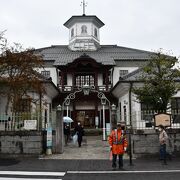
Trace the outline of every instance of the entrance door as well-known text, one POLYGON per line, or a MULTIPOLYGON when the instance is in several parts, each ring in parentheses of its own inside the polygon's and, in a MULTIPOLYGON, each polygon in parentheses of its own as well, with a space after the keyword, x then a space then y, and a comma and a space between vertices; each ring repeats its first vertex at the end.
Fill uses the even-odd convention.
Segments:
POLYGON ((93 110, 80 110, 78 111, 77 109, 76 114, 76 122, 80 122, 84 127, 89 128, 94 128, 95 126, 95 111, 93 110))

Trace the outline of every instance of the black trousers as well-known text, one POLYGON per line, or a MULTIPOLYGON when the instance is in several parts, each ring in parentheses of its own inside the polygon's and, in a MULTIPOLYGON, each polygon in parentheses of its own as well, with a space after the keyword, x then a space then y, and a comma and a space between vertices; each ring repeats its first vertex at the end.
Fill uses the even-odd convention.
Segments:
POLYGON ((78 135, 78 144, 80 148, 81 146, 82 140, 82 136, 80 135, 78 135))
POLYGON ((64 135, 65 139, 65 145, 67 145, 69 140, 69 135, 64 135))
POLYGON ((116 165, 117 155, 119 158, 119 168, 123 167, 123 155, 122 154, 118 154, 118 156, 117 154, 113 154, 112 165, 113 168, 116 168, 116 165))

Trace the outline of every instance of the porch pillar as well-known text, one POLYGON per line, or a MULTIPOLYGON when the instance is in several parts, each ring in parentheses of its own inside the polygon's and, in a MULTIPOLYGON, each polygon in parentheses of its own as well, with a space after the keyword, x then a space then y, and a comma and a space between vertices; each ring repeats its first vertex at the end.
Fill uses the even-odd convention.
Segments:
POLYGON ((108 86, 109 82, 108 75, 108 71, 106 69, 105 81, 106 87, 106 91, 108 91, 108 86))
POLYGON ((61 72, 61 81, 62 91, 64 91, 64 72, 61 72))
POLYGON ((95 84, 95 89, 98 90, 98 73, 99 72, 95 71, 95 79, 94 86, 95 84))
POLYGON ((56 114, 56 137, 55 135, 56 142, 55 147, 56 153, 63 153, 64 149, 64 140, 63 125, 63 110, 57 109, 56 114))

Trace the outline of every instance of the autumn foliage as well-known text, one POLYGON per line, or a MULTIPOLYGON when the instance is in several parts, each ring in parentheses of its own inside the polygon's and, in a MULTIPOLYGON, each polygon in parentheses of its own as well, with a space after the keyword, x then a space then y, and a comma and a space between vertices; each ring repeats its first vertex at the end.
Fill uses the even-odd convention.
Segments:
POLYGON ((27 91, 31 91, 39 93, 43 93, 44 91, 43 85, 42 83, 42 79, 41 75, 34 69, 41 68, 42 68, 43 64, 43 60, 42 57, 35 55, 33 49, 23 49, 21 45, 16 43, 13 44, 13 46, 9 46, 6 37, 5 39, 3 33, 0 33, 0 95, 3 95, 7 97, 8 101, 6 111, 9 103, 12 102, 14 107, 14 112, 19 99, 20 99, 24 96, 27 96, 27 91))

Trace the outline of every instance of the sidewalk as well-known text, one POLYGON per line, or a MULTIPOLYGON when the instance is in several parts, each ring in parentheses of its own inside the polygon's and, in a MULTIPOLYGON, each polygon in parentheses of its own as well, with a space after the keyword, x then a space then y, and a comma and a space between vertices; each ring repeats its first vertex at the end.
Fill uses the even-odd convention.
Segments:
MULTIPOLYGON (((85 137, 81 147, 79 148, 77 144, 73 144, 73 142, 70 142, 64 149, 64 153, 62 154, 54 154, 46 156, 43 159, 47 161, 55 160, 55 162, 59 162, 58 165, 61 170, 70 171, 110 171, 112 170, 111 166, 110 155, 109 145, 107 141, 103 141, 101 136, 88 136, 86 137, 85 137)), ((147 171, 176 170, 180 170, 180 158, 173 158, 172 161, 167 161, 168 165, 162 165, 160 161, 157 157, 143 158, 133 159, 133 166, 130 166, 129 161, 129 157, 126 153, 124 156, 124 168, 128 171, 147 171)))
MULTIPOLYGON (((47 155, 43 157, 38 158, 25 158, 3 159, 0 160, 0 170, 15 170, 28 171, 26 170, 33 171, 55 171, 60 172, 77 171, 81 171, 108 172, 112 171, 110 156, 109 146, 107 141, 102 141, 102 136, 89 136, 85 137, 86 141, 83 141, 81 149, 77 144, 74 145, 71 141, 65 148, 63 154, 57 154, 47 155)), ((150 172, 153 171, 157 172, 170 171, 176 171, 180 172, 180 157, 173 157, 172 161, 167 161, 168 165, 162 165, 160 161, 157 157, 143 158, 133 159, 132 161, 134 165, 132 166, 129 165, 129 158, 126 154, 124 157, 124 168, 127 172, 130 171, 135 171, 139 172, 146 171, 150 172)))
POLYGON ((84 136, 83 139, 82 145, 79 149, 77 142, 75 145, 72 141, 68 143, 68 145, 64 147, 64 153, 62 154, 56 154, 50 155, 43 157, 46 159, 97 159, 95 160, 100 159, 109 160, 110 156, 110 151, 108 142, 102 140, 102 136, 84 136))

